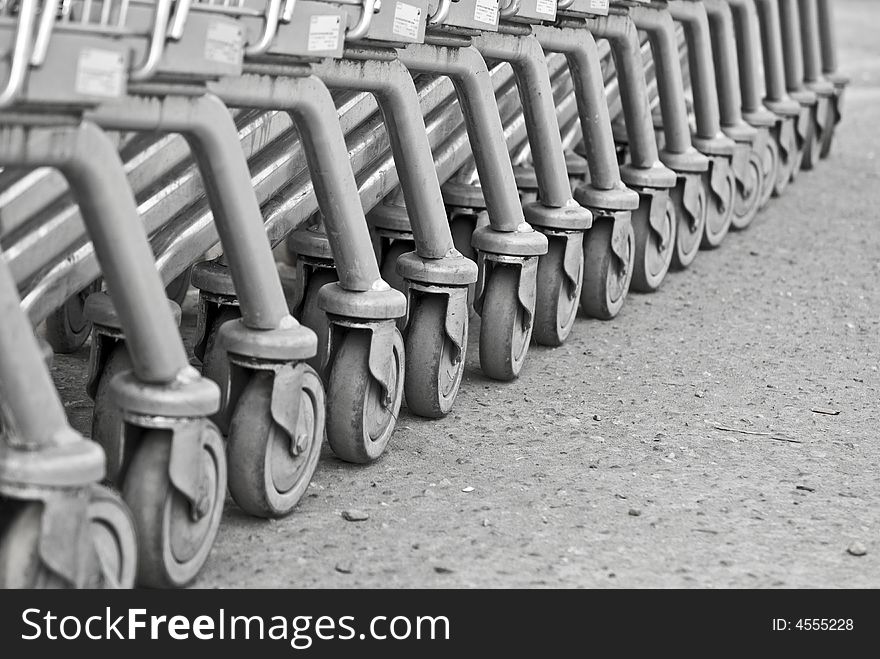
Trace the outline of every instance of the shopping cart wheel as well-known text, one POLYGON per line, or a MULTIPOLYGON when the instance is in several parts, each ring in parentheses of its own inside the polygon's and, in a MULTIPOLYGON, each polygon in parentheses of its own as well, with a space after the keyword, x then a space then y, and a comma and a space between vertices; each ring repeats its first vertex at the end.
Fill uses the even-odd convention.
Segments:
POLYGON ((777 129, 775 133, 779 156, 779 166, 773 192, 774 196, 780 196, 784 193, 792 179, 795 168, 799 166, 799 162, 797 140, 794 130, 788 131, 784 134, 780 134, 777 129))
POLYGON ((277 518, 290 513, 304 494, 316 468, 324 435, 325 409, 324 391, 319 377, 312 367, 304 366, 302 389, 295 393, 300 396, 295 433, 293 437, 273 420, 271 409, 273 393, 274 373, 264 371, 255 373, 242 392, 233 415, 227 440, 228 470, 228 486, 233 499, 248 514, 265 518, 277 518))
POLYGON ((496 380, 509 381, 515 379, 521 370, 527 353, 532 332, 533 323, 527 322, 519 297, 519 288, 520 268, 497 263, 491 270, 486 281, 482 308, 479 350, 481 367, 485 375, 496 380))
POLYGON ((635 291, 646 293, 657 291, 669 270, 676 242, 677 223, 674 205, 670 198, 666 199, 661 232, 650 224, 650 218, 652 199, 650 195, 642 194, 639 208, 632 212, 631 223, 634 235, 635 254, 630 288, 635 291))
POLYGON ((727 159, 713 158, 712 168, 720 166, 727 168, 720 194, 712 188, 710 181, 711 172, 707 172, 702 175, 704 189, 706 190, 706 220, 700 246, 703 249, 715 249, 720 246, 730 229, 733 216, 736 187, 735 174, 727 159))
POLYGON ((444 295, 423 294, 412 298, 409 323, 405 341, 406 355, 417 355, 418 359, 406 360, 405 385, 405 394, 408 409, 413 413, 426 418, 441 418, 451 411, 461 383, 465 365, 468 325, 468 314, 464 312, 459 336, 453 341, 447 334, 447 321, 448 297, 444 295))
POLYGON ((827 158, 830 154, 839 117, 840 107, 842 100, 839 95, 835 94, 835 96, 831 99, 827 105, 827 113, 825 124, 825 128, 822 134, 819 152, 819 157, 823 159, 827 158))
POLYGON ((689 209, 685 206, 683 198, 683 185, 680 181, 671 192, 671 197, 675 207, 675 215, 677 219, 676 239, 672 262, 672 266, 678 269, 684 269, 692 263, 698 253, 704 230, 707 213, 707 192, 705 184, 700 186, 697 198, 693 203, 693 207, 689 209))
POLYGON ((413 242, 408 240, 394 240, 385 250, 382 258, 381 271, 382 278, 393 288, 406 294, 407 290, 407 285, 404 279, 397 271, 397 259, 402 255, 414 251, 415 247, 413 242))
POLYGON ((92 325, 86 318, 84 314, 85 299, 93 292, 100 290, 100 283, 96 283, 70 298, 58 309, 46 319, 46 339, 56 354, 69 354, 75 352, 84 345, 92 329, 92 325))
POLYGON ((554 347, 562 345, 570 333, 576 320, 584 272, 583 249, 584 233, 578 233, 568 238, 557 236, 548 236, 548 252, 539 258, 537 273, 537 292, 533 336, 538 344, 554 347), (578 243, 571 248, 576 250, 577 264, 573 279, 566 271, 565 259, 568 240, 574 240, 578 243))
POLYGON ((754 219, 758 211, 764 186, 763 175, 763 167, 760 153, 752 150, 749 155, 749 160, 746 170, 744 179, 735 179, 735 193, 731 223, 732 229, 741 230, 746 229, 754 219))
MULTIPOLYGON (((95 560, 84 562, 91 573, 82 575, 83 582, 79 584, 68 583, 42 562, 39 551, 42 529, 43 503, 28 502, 21 505, 6 527, 0 542, 0 588, 60 588, 78 586, 92 588, 130 588, 134 585, 137 556, 137 544, 133 523, 125 506, 116 494, 100 486, 93 486, 87 512, 90 539, 95 553, 95 560)), ((77 544, 72 537, 69 546, 72 552, 77 544)))
MULTIPOLYGON (((478 223, 478 216, 470 213, 454 213, 451 218, 450 223, 450 229, 454 245, 457 251, 467 258, 475 262, 478 262, 478 254, 471 244, 473 233, 478 223)), ((473 314, 473 303, 476 293, 476 285, 472 284, 468 286, 468 304, 469 312, 473 314)))
POLYGON ((634 231, 628 223, 623 246, 624 259, 612 250, 612 241, 614 221, 606 219, 597 221, 586 234, 584 240, 584 259, 583 286, 580 297, 582 309, 586 315, 602 320, 610 320, 618 314, 624 303, 630 286, 636 252, 634 231))
POLYGON ((240 308, 236 306, 224 305, 216 315, 210 325, 206 330, 206 337, 204 355, 202 363, 202 374, 216 383, 220 387, 221 395, 221 410, 225 409, 228 396, 229 370, 228 354, 221 346, 218 340, 220 329, 224 323, 241 318, 240 308))
POLYGON ((335 269, 323 268, 318 268, 311 271, 308 279, 308 283, 303 298, 300 316, 300 322, 316 333, 318 341, 316 356, 307 361, 312 367, 321 372, 327 352, 330 333, 330 324, 326 313, 318 304, 318 293, 323 286, 338 281, 335 269))
POLYGON ((759 209, 765 208, 770 201, 774 194, 774 189, 780 175, 779 172, 781 165, 779 146, 778 142, 771 133, 767 139, 761 157, 762 177, 763 175, 759 209))
POLYGON ((112 401, 111 384, 116 375, 132 370, 132 363, 127 349, 123 342, 117 342, 112 348, 103 365, 97 384, 93 408, 91 438, 103 448, 106 456, 106 469, 105 478, 110 483, 116 484, 125 461, 124 450, 124 424, 122 410, 112 401))
POLYGON ((214 542, 222 514, 226 485, 226 460, 220 433, 212 423, 205 422, 202 439, 202 450, 198 466, 202 470, 205 486, 197 504, 193 504, 171 484, 169 473, 172 440, 167 431, 149 430, 143 434, 126 475, 123 490, 123 498, 131 510, 139 543, 137 580, 140 585, 155 587, 181 587, 192 581, 205 563, 214 542))
POLYGON ((384 451, 393 433, 403 396, 405 363, 403 338, 395 327, 391 355, 386 356, 389 367, 389 388, 387 397, 382 387, 370 373, 369 360, 372 338, 370 332, 356 329, 348 331, 335 351, 327 392, 327 439, 332 449, 338 457, 349 462, 366 463, 376 460, 384 451))

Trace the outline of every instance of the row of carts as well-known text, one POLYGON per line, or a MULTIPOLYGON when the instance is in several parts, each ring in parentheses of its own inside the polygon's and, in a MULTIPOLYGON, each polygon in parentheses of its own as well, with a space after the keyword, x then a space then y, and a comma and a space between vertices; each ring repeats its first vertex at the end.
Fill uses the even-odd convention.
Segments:
POLYGON ((655 292, 671 269, 686 269, 702 250, 720 247, 729 229, 745 230, 765 204, 829 153, 847 80, 837 72, 830 0, 181 0, 0 0, 0 584, 7 587, 180 587, 194 580, 210 554, 228 492, 241 510, 261 518, 292 514, 316 468, 324 439, 341 460, 368 464, 386 452, 404 401, 410 413, 437 419, 453 410, 468 349, 478 348, 482 373, 500 382, 518 378, 532 341, 549 347, 564 344, 579 314, 608 321, 618 315, 629 291, 655 292), (50 372, 51 354, 78 351, 90 337, 87 394, 95 401, 90 440, 71 429, 50 372), (191 285, 198 291, 196 341, 189 355, 180 336, 181 306, 191 285), (479 315, 479 346, 468 346, 468 326, 479 315))

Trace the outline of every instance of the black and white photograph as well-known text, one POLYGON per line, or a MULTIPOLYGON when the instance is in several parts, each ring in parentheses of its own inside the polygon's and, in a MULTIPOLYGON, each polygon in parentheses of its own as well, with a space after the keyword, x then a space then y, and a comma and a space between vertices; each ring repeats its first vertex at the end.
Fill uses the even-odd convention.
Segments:
POLYGON ((69 640, 122 641, 147 651, 173 641, 260 642, 260 652, 475 652, 487 642, 507 651, 550 648, 546 625, 556 620, 558 643, 605 635, 623 649, 645 624, 665 635, 687 618, 697 630, 805 643, 820 637, 843 641, 880 628, 852 596, 880 588, 880 39, 880 3, 870 0, 0 0, 0 596, 4 642, 65 650, 69 640), (724 604, 732 617, 724 622, 709 611, 724 604))

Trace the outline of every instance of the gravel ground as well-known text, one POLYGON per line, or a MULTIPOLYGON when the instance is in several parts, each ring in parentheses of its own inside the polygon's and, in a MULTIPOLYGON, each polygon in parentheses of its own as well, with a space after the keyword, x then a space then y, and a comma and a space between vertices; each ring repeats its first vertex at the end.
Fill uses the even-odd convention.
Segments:
MULTIPOLYGON (((880 149, 880 52, 872 26, 880 25, 880 4, 870 0, 837 1, 842 68, 854 78, 832 158, 800 178, 783 199, 775 200, 746 233, 731 234, 720 250, 702 253, 688 271, 670 276, 658 294, 631 296, 619 318, 609 323, 580 319, 567 345, 554 350, 533 347, 520 380, 506 385, 483 378, 477 364, 477 326, 473 327, 467 373, 454 412, 442 421, 426 421, 403 413, 390 451, 368 468, 344 464, 326 451, 308 494, 292 517, 275 523, 249 519, 229 500, 215 549, 196 587, 880 587, 880 525, 878 375, 880 308, 880 233, 874 223, 880 202, 877 154, 880 149), (347 522, 340 513, 354 508, 368 514, 366 521, 347 522), (813 409, 838 410, 833 417, 813 409)), ((56 359, 55 372, 76 427, 87 432, 90 406, 82 391, 87 351, 56 359)))

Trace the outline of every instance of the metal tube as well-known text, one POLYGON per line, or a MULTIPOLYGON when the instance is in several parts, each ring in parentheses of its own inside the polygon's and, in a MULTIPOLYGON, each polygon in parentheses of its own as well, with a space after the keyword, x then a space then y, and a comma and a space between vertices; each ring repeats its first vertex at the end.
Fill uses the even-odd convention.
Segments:
POLYGON ((525 222, 510 158, 504 138, 504 130, 499 113, 489 72, 484 59, 474 46, 448 47, 425 44, 411 44, 398 51, 400 60, 406 67, 414 71, 448 76, 453 84, 462 112, 492 228, 498 231, 513 232, 525 222))
POLYGON ((784 101, 786 97, 786 73, 784 61, 779 9, 776 0, 755 0, 758 11, 763 54, 766 91, 767 101, 776 102, 784 101))
POLYGON ((13 126, 0 129, 0 156, 4 164, 57 167, 66 177, 79 206, 104 276, 105 282, 124 330, 135 374, 143 382, 161 384, 172 382, 188 364, 177 326, 167 305, 163 285, 155 268, 153 255, 140 223, 134 198, 129 189, 122 163, 114 144, 103 131, 89 121, 78 125, 53 128, 13 126))
POLYGON ((753 114, 762 110, 762 98, 764 94, 761 82, 762 78, 761 74, 762 66, 761 58, 760 31, 757 14, 753 0, 724 0, 731 9, 736 40, 737 50, 737 57, 739 68, 740 91, 742 98, 742 112, 748 114, 753 114))
POLYGON ((611 46, 630 149, 632 163, 635 168, 650 169, 659 161, 659 157, 653 124, 640 43, 635 25, 629 16, 621 14, 610 14, 605 17, 598 17, 586 21, 589 30, 594 36, 607 39, 611 46))
POLYGON ((797 92, 804 89, 804 66, 798 0, 778 0, 779 6, 786 82, 787 90, 791 92, 797 92))
POLYGON ((559 208, 567 206, 572 198, 565 160, 545 55, 536 38, 530 34, 513 34, 484 32, 473 38, 474 47, 485 57, 510 63, 513 69, 523 107, 539 192, 539 199, 542 205, 559 208))
POLYGON ((663 128, 666 141, 665 146, 666 151, 675 154, 685 153, 692 147, 681 65, 673 20, 669 11, 645 7, 632 7, 631 15, 638 29, 647 32, 653 56, 663 122, 663 128))
POLYGON ((723 0, 704 0, 710 28, 713 50, 713 55, 719 103, 720 121, 722 126, 727 127, 736 126, 742 123, 742 97, 739 84, 740 79, 736 40, 731 9, 723 0))
POLYGON ((822 71, 827 75, 835 74, 838 70, 836 36, 834 28, 834 22, 832 4, 829 0, 818 0, 818 20, 820 32, 821 51, 822 61, 822 71))
POLYGON ((618 188, 621 183, 616 151, 597 44, 591 34, 581 22, 579 28, 536 26, 532 29, 543 49, 553 52, 562 52, 565 56, 575 90, 575 95, 589 169, 591 185, 597 189, 610 190, 618 188))
MULTIPOLYGON (((687 47, 688 64, 693 94, 697 136, 704 139, 712 139, 718 136, 720 129, 720 113, 715 70, 712 64, 713 57, 709 23, 706 9, 701 2, 690 0, 672 0, 668 5, 673 19, 683 24, 687 47)), ((734 55, 732 50, 729 55, 734 55)))
POLYGON ((815 0, 799 0, 800 30, 802 42, 803 64, 803 80, 808 84, 819 82, 822 77, 822 58, 820 50, 820 42, 817 5, 815 0))
POLYGON ((296 77, 246 74, 239 77, 221 81, 211 89, 229 106, 273 110, 282 109, 290 112, 298 127, 318 203, 323 215, 326 232, 337 267, 340 284, 348 291, 368 291, 381 278, 348 152, 333 100, 326 86, 314 76, 296 77))
POLYGON ((417 253, 424 258, 443 258, 454 248, 440 188, 416 88, 410 74, 398 59, 384 60, 365 59, 361 60, 328 60, 314 67, 314 71, 328 86, 368 91, 376 96, 385 122, 409 216, 417 253))
POLYGON ((240 303, 243 320, 249 329, 275 330, 289 314, 286 302, 264 227, 262 215, 252 187, 249 169, 239 143, 238 132, 231 115, 223 103, 213 93, 200 96, 128 97, 113 105, 101 106, 91 115, 104 126, 119 130, 177 132, 185 136, 201 173, 216 225, 240 303))
POLYGON ((0 315, 3 319, 3 330, 0 334, 0 398, 2 402, 3 422, 7 427, 7 431, 2 439, 15 448, 33 450, 50 445, 68 426, 64 410, 49 373, 43 362, 43 356, 30 324, 21 308, 16 285, 4 258, 0 252, 0 315))

